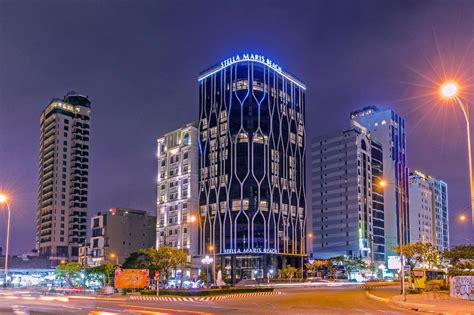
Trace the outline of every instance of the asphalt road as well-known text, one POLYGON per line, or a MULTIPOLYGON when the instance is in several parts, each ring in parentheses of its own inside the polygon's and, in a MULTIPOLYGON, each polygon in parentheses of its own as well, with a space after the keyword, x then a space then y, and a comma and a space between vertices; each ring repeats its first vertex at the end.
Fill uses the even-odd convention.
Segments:
MULTIPOLYGON (((287 315, 292 314, 407 314, 411 312, 385 302, 373 300, 368 297, 364 289, 349 287, 338 287, 334 288, 324 287, 311 288, 291 288, 279 289, 283 294, 276 296, 246 297, 247 298, 200 302, 180 302, 132 301, 125 298, 115 299, 104 298, 95 300, 78 298, 54 297, 47 297, 35 295, 27 292, 12 291, 8 292, 0 291, 0 314, 100 314, 104 315, 121 314, 247 314, 270 314, 274 315, 281 314, 287 315)), ((396 288, 373 289, 380 296, 389 296, 398 293, 396 288)))

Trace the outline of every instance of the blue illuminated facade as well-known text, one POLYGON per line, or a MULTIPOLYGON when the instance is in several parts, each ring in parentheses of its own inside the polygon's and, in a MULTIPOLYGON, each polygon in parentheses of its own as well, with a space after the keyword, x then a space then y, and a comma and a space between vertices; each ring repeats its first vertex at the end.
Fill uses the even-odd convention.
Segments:
POLYGON ((217 255, 217 270, 227 271, 233 283, 241 279, 262 278, 277 276, 277 270, 288 264, 299 267, 307 251, 305 247, 306 210, 305 169, 305 85, 282 70, 280 66, 264 56, 255 54, 241 54, 230 58, 202 73, 199 79, 200 109, 199 135, 200 165, 199 183, 200 231, 200 255, 217 255))

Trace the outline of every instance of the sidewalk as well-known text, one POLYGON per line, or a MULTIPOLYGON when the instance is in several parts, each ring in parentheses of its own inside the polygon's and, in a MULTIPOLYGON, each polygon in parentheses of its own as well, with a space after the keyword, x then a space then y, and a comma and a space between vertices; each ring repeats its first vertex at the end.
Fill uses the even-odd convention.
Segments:
POLYGON ((408 309, 423 312, 433 312, 439 314, 474 314, 474 301, 457 299, 450 297, 449 292, 442 291, 434 292, 427 292, 419 294, 407 294, 406 302, 402 302, 402 296, 397 294, 388 298, 378 297, 376 291, 368 292, 367 290, 367 295, 371 298, 382 301, 389 302, 408 309))

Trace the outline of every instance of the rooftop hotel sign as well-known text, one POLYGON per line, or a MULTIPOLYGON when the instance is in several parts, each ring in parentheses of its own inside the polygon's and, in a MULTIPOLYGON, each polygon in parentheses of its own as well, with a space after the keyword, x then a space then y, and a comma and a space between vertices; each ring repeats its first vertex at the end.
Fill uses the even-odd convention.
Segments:
POLYGON ((241 54, 243 55, 238 54, 238 55, 233 56, 221 62, 221 67, 224 68, 238 62, 245 61, 255 61, 266 65, 278 72, 282 71, 281 67, 270 59, 265 57, 266 56, 255 54, 241 54))

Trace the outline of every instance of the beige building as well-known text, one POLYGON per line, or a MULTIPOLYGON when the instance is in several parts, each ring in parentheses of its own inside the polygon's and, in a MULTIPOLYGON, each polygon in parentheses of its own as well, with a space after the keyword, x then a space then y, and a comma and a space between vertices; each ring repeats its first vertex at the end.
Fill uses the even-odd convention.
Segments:
POLYGON ((154 247, 156 234, 156 216, 147 215, 147 211, 124 208, 113 208, 106 212, 98 212, 97 215, 92 217, 90 225, 91 231, 90 245, 81 247, 82 256, 80 258, 81 263, 90 266, 97 266, 108 262, 116 264, 122 264, 129 255, 143 248, 154 247))
POLYGON ((158 174, 157 197, 157 238, 156 247, 167 245, 186 250, 190 255, 189 259, 198 254, 198 162, 199 156, 196 124, 191 123, 182 128, 166 134, 161 138, 157 140, 158 146, 158 174))
POLYGON ((447 184, 443 181, 435 178, 418 170, 414 170, 410 175, 409 193, 410 207, 410 239, 411 243, 420 242, 431 243, 438 249, 442 251, 449 248, 449 230, 448 195, 447 184))
POLYGON ((72 261, 78 261, 78 247, 86 240, 86 233, 88 198, 88 175, 91 101, 85 96, 70 91, 63 99, 53 99, 43 111, 40 117, 41 135, 40 140, 39 179, 36 240, 38 249, 41 254, 46 256, 56 263, 64 259, 72 261))

